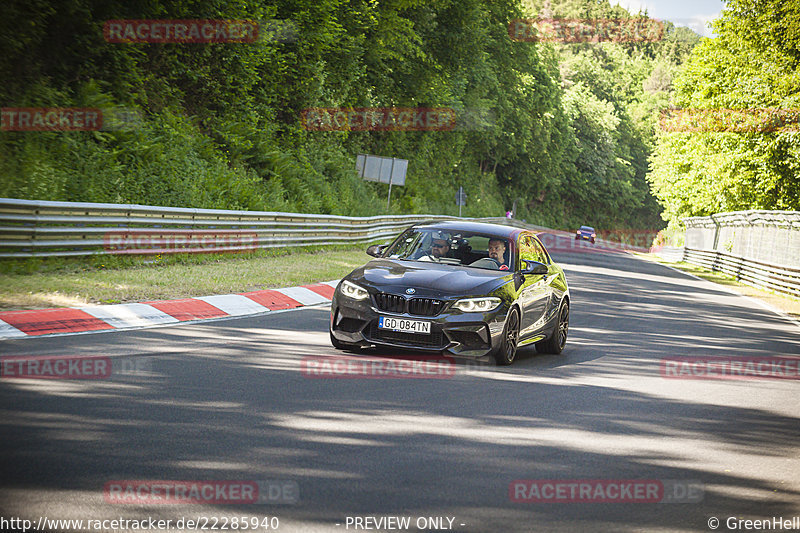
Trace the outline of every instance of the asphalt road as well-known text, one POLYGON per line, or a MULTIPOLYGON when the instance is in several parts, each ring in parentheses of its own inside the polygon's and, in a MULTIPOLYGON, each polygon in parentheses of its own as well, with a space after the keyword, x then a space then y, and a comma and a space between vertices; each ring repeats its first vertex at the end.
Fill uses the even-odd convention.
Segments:
MULTIPOLYGON (((750 519, 800 516, 800 381, 767 379, 677 379, 661 376, 663 357, 755 357, 800 356, 800 327, 715 285, 627 255, 574 253, 557 256, 567 272, 573 300, 569 341, 561 356, 538 355, 533 348, 522 349, 512 368, 480 367, 458 363, 454 374, 435 379, 311 379, 301 371, 306 356, 343 355, 330 347, 327 333, 328 309, 322 306, 252 317, 148 330, 0 341, 1 355, 104 355, 133 371, 95 380, 0 379, 0 470, 0 517, 29 519, 170 519, 206 517, 279 517, 279 531, 354 531, 355 517, 411 517, 409 531, 436 530, 435 522, 416 522, 421 517, 449 517, 441 522, 455 531, 710 531, 708 519, 718 517, 723 532, 729 516, 750 519), (108 503, 104 498, 104 484, 114 480, 275 480, 296 484, 300 499, 294 503, 141 505, 108 503), (692 487, 694 497, 682 503, 548 501, 513 502, 508 489, 515 480, 659 480, 671 487, 692 487)), ((71 526, 49 530, 99 531, 71 526)), ((0 529, 15 530, 13 523, 0 523, 0 529)))

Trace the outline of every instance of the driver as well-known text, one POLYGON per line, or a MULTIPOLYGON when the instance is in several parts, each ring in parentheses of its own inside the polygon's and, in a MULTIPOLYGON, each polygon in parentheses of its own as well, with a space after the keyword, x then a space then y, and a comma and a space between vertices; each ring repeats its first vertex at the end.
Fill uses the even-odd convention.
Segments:
POLYGON ((440 261, 441 258, 446 256, 450 249, 450 244, 448 239, 442 234, 437 234, 432 238, 430 250, 426 251, 420 251, 417 255, 417 259, 423 261, 440 261))
POLYGON ((488 249, 489 257, 498 262, 500 270, 508 270, 509 266, 505 264, 505 252, 507 248, 505 239, 493 238, 488 241, 488 249))
POLYGON ((437 238, 433 240, 431 247, 431 255, 437 259, 443 257, 448 253, 450 249, 450 245, 448 240, 441 238, 437 238))

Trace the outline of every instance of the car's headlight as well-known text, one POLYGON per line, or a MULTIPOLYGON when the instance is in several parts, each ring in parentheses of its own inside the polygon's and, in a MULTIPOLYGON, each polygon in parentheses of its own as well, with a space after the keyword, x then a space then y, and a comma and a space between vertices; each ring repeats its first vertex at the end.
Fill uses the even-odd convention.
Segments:
POLYGON ((480 298, 472 298, 459 300, 453 305, 455 308, 465 312, 483 312, 490 311, 498 307, 501 303, 501 299, 494 297, 484 297, 480 298))
POLYGON ((369 293, 363 288, 351 282, 344 280, 340 287, 341 292, 343 295, 356 300, 363 300, 369 298, 369 293))

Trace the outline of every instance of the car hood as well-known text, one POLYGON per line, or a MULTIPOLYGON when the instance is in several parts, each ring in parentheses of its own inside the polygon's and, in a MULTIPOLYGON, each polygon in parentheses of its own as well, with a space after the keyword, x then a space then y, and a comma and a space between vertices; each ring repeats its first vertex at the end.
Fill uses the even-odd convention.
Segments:
POLYGON ((414 295, 422 297, 439 297, 486 294, 514 278, 512 273, 503 273, 496 271, 424 262, 379 259, 371 261, 364 266, 353 271, 346 279, 366 287, 372 287, 378 290, 398 294, 406 294, 406 289, 411 288, 415 289, 414 295))

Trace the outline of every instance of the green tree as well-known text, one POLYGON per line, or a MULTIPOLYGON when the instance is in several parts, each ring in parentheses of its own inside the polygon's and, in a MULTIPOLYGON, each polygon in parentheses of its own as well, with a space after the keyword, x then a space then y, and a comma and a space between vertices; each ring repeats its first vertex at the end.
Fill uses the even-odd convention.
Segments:
MULTIPOLYGON (((800 167, 800 137, 795 126, 776 131, 765 130, 748 132, 729 131, 661 132, 651 162, 649 178, 654 192, 665 209, 664 217, 673 222, 684 216, 705 215, 720 211, 751 209, 800 209, 800 182, 797 178, 800 167)), ((706 39, 694 50, 683 71, 675 81, 676 91, 672 104, 680 108, 717 110, 778 108, 797 109, 800 98, 800 79, 798 75, 797 25, 800 15, 800 2, 732 0, 715 25, 716 39, 706 39)))

